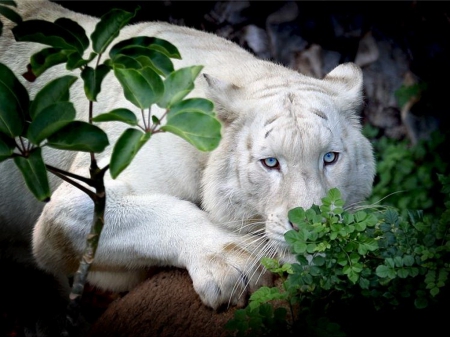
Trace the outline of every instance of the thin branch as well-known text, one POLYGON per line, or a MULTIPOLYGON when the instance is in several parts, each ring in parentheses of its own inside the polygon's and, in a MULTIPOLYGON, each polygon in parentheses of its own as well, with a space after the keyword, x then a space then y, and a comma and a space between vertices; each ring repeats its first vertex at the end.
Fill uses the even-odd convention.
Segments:
MULTIPOLYGON (((148 127, 151 125, 151 105, 148 109, 148 113, 147 122, 148 127)), ((148 130, 147 129, 146 127, 146 130, 147 131, 150 131, 148 130)))
POLYGON ((109 168, 109 164, 107 165, 103 168, 100 170, 99 174, 103 177, 106 172, 109 168))
POLYGON ((147 129, 149 125, 150 124, 147 124, 145 117, 144 111, 145 110, 141 109, 141 114, 144 125, 144 130, 147 131, 147 129))
POLYGON ((34 148, 32 143, 28 140, 27 145, 27 150, 26 148, 27 152, 29 152, 34 148))
POLYGON ((92 180, 88 178, 71 173, 52 166, 47 164, 46 163, 46 168, 53 173, 56 172, 60 173, 61 174, 74 179, 79 180, 85 183, 90 186, 94 187, 94 184, 92 180))
POLYGON ((101 57, 102 57, 102 53, 100 53, 99 55, 98 53, 97 63, 96 64, 96 68, 99 66, 101 57))
MULTIPOLYGON (((164 118, 165 118, 169 111, 169 109, 166 109, 166 110, 159 120, 161 122, 162 122, 164 118)), ((153 124, 153 125, 150 131, 151 131, 152 134, 156 132, 155 131, 157 127, 160 124, 153 124)))
MULTIPOLYGON (((91 165, 90 168, 91 172, 98 170, 97 162, 95 156, 95 155, 92 151, 90 154, 91 161, 91 165)), ((91 174, 91 178, 92 177, 92 173, 91 174)))
POLYGON ((20 143, 20 147, 16 141, 16 146, 17 146, 22 154, 26 155, 27 153, 28 152, 24 142, 22 136, 19 136, 20 143))
MULTIPOLYGON (((91 171, 91 179, 92 177, 92 172, 97 170, 98 169, 97 162, 95 156, 96 155, 92 152, 90 153, 91 165, 90 169, 91 171)), ((89 99, 89 124, 93 124, 93 101, 90 101, 89 99)), ((99 57, 98 62, 100 58, 100 54, 99 57)), ((97 61, 97 65, 98 67, 98 63, 97 61)))
POLYGON ((19 151, 22 156, 25 156, 25 152, 20 146, 16 140, 15 141, 16 147, 19 151))
POLYGON ((93 101, 90 101, 89 99, 89 123, 92 124, 93 114, 93 101))
POLYGON ((73 180, 67 176, 57 171, 54 171, 49 168, 47 169, 52 173, 61 179, 65 181, 84 192, 85 193, 95 202, 97 198, 97 197, 96 193, 93 192, 87 188, 77 182, 73 180))

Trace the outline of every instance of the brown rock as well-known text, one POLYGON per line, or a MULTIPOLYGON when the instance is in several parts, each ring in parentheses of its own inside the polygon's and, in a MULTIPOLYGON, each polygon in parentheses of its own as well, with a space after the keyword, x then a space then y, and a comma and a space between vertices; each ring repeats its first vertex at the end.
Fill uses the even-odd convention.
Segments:
POLYGON ((121 298, 113 302, 103 314, 92 326, 88 334, 89 337, 122 337, 137 336, 141 337, 154 336, 186 337, 193 336, 226 336, 230 333, 224 327, 228 320, 233 317, 236 308, 231 308, 227 310, 215 311, 207 307, 203 304, 194 290, 189 275, 186 270, 176 269, 163 269, 121 298))

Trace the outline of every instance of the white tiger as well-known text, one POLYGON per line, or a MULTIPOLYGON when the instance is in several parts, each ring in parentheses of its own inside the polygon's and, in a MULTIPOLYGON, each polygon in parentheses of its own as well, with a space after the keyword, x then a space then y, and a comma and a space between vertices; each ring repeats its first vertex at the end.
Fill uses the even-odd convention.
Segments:
MULTIPOLYGON (((338 186, 348 206, 360 202, 370 194, 375 170, 373 153, 369 142, 361 133, 358 112, 362 104, 362 73, 358 67, 349 63, 338 66, 322 80, 307 77, 277 64, 258 59, 235 44, 215 35, 165 23, 146 22, 124 28, 118 40, 140 35, 153 36, 168 40, 178 48, 183 59, 174 63, 176 68, 191 65, 204 65, 203 74, 197 79, 193 97, 205 97, 214 101, 218 118, 223 122, 222 139, 218 148, 210 153, 202 153, 180 138, 170 134, 156 134, 117 180, 106 177, 107 200, 105 226, 88 281, 100 287, 120 291, 130 289, 143 279, 150 266, 176 266, 188 269, 195 289, 205 304, 214 308, 224 303, 240 304, 244 300, 242 294, 270 281, 258 263, 261 256, 272 256, 288 261, 292 258, 283 235, 293 228, 287 217, 288 210, 297 206, 307 207, 319 202, 330 188, 338 186)), ((0 220, 3 231, 19 235, 33 227, 33 254, 39 266, 56 275, 72 275, 76 270, 92 220, 93 204, 86 194, 50 175, 53 192, 51 201, 44 205, 34 200, 11 161, 0 163, 0 220)), ((98 19, 72 12, 54 3, 38 1, 19 1, 18 10, 24 19, 44 19, 52 21, 60 17, 68 17, 82 25, 88 34, 92 32, 98 19)), ((30 55, 41 49, 42 45, 14 42, 10 32, 11 24, 6 22, 0 44, 0 62, 7 64, 18 74, 23 73, 30 55)), ((45 156, 48 164, 83 175, 88 173, 89 154, 46 149, 45 156)), ((117 81, 108 75, 94 108, 97 113, 110 111, 118 107, 133 108, 125 99, 117 81)), ((71 95, 80 119, 86 116, 87 103, 80 79, 72 88, 71 95)), ((67 73, 64 67, 55 67, 45 73, 33 84, 25 84, 33 94, 50 79, 67 73)), ((107 131, 111 145, 123 129, 121 123, 106 123, 101 126, 107 131)), ((111 146, 97 157, 100 168, 109 162, 111 146)))

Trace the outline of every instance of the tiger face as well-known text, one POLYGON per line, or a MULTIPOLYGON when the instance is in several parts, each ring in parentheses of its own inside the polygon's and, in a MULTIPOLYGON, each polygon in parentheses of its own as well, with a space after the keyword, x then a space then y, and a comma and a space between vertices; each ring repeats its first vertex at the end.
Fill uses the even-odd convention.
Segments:
POLYGON ((347 206, 360 202, 370 194, 375 171, 375 167, 371 144, 362 134, 357 114, 362 102, 362 75, 360 69, 352 64, 344 64, 336 68, 322 80, 312 79, 291 71, 284 74, 268 75, 259 81, 249 82, 248 86, 237 84, 227 84, 215 79, 207 78, 211 97, 216 104, 219 118, 224 122, 223 138, 218 149, 211 154, 203 179, 203 206, 216 223, 248 235, 257 235, 265 253, 285 255, 288 247, 284 239, 284 234, 293 228, 287 216, 290 209, 296 207, 308 208, 313 204, 319 204, 330 188, 336 187, 340 190, 347 206))

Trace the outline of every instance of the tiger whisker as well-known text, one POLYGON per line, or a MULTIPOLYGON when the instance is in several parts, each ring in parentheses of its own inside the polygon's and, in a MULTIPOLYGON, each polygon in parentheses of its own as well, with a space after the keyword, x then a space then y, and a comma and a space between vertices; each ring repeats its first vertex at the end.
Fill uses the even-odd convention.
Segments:
POLYGON ((366 209, 379 208, 377 207, 383 208, 387 206, 383 205, 376 205, 382 202, 384 200, 395 194, 407 192, 404 190, 399 190, 401 191, 396 191, 389 194, 375 202, 369 205, 359 205, 366 202, 364 201, 356 202, 346 207, 346 210, 361 210, 366 209))
MULTIPOLYGON (((267 256, 272 257, 276 255, 276 249, 270 244, 264 236, 258 239, 261 241, 258 246, 253 250, 259 252, 255 255, 252 255, 247 258, 246 265, 248 265, 250 270, 254 270, 248 279, 244 287, 239 295, 240 298, 247 288, 250 282, 253 278, 258 270, 260 270, 260 273, 257 278, 255 283, 259 283, 258 282, 262 275, 265 271, 265 269, 261 264, 260 266, 260 261, 262 257, 267 256)), ((232 293, 230 299, 237 289, 238 285, 237 283, 233 288, 232 293)))
MULTIPOLYGON (((246 244, 242 248, 246 251, 250 247, 252 251, 258 251, 261 246, 268 243, 265 238, 261 236, 257 237, 249 235, 246 239, 246 244), (257 244, 257 246, 252 248, 255 244, 257 244), (262 241, 259 244, 258 241, 262 241)), ((246 260, 245 265, 250 266, 249 270, 252 270, 257 263, 259 263, 258 255, 251 254, 246 260), (250 264, 249 261, 253 261, 250 264)), ((230 306, 231 300, 237 289, 239 285, 239 281, 237 281, 233 287, 228 303, 230 306)), ((248 285, 254 274, 254 272, 249 279, 247 279, 241 292, 239 296, 241 297, 248 285)), ((244 252, 237 252, 243 256, 244 252)))
POLYGON ((254 277, 258 270, 259 269, 260 269, 260 272, 255 282, 256 285, 265 271, 265 269, 261 264, 261 268, 255 268, 254 267, 258 264, 259 264, 262 257, 266 256, 270 258, 271 258, 276 255, 276 248, 268 242, 266 242, 266 244, 263 249, 261 249, 255 257, 252 264, 250 266, 250 270, 254 270, 247 281, 247 283, 244 288, 239 295, 239 297, 243 296, 244 293, 246 288, 247 288, 250 281, 254 277))

